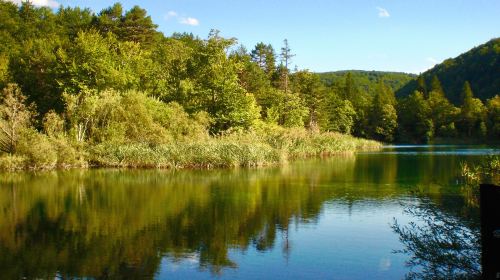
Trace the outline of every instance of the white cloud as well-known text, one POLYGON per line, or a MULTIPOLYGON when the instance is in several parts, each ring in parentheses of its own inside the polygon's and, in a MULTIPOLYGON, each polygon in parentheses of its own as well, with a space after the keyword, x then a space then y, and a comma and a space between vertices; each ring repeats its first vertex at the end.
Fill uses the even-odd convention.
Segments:
POLYGON ((168 19, 174 18, 178 16, 177 12, 173 11, 168 11, 164 18, 166 19, 164 20, 170 20, 168 19))
POLYGON ((376 7, 376 8, 378 11, 378 16, 381 18, 385 18, 390 17, 390 15, 388 11, 384 8, 380 7, 376 7))
POLYGON ((193 26, 198 26, 199 24, 199 20, 195 18, 191 17, 187 17, 183 15, 181 16, 175 11, 169 11, 165 14, 164 19, 167 20, 173 19, 175 18, 179 20, 177 21, 181 24, 193 26))
POLYGON ((424 66, 420 69, 412 71, 409 71, 409 73, 420 74, 432 68, 440 62, 438 59, 432 57, 428 57, 426 58, 425 59, 425 63, 422 64, 426 66, 424 66))
POLYGON ((437 64, 438 62, 438 60, 432 57, 428 57, 427 56, 426 61, 432 64, 433 65, 437 64))
POLYGON ((179 22, 182 24, 193 26, 198 26, 199 24, 199 20, 195 18, 189 17, 184 17, 180 18, 179 22))
MULTIPOLYGON (((44 6, 52 8, 56 8, 60 6, 60 3, 56 2, 58 1, 50 0, 31 0, 31 3, 36 6, 44 6)), ((7 0, 14 3, 18 5, 20 5, 22 4, 22 0, 7 0)))

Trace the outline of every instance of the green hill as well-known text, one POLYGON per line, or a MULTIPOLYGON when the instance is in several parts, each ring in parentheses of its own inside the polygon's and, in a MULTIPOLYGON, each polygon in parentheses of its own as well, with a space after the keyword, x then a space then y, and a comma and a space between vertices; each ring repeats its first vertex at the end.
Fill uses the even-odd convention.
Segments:
MULTIPOLYGON (((464 53, 455 58, 446 60, 442 63, 421 74, 426 82, 427 89, 429 88, 432 77, 436 75, 440 81, 447 97, 453 104, 459 104, 461 92, 465 81, 469 81, 475 96, 484 101, 500 93, 500 38, 496 38, 491 40, 464 53)), ((396 96, 403 97, 412 93, 418 87, 415 79, 396 92, 396 96)))
POLYGON ((370 94, 374 94, 375 89, 376 90, 378 81, 381 79, 385 80, 386 85, 390 86, 393 91, 396 91, 407 84, 415 79, 417 75, 398 72, 369 71, 368 71, 356 70, 347 70, 345 71, 341 71, 318 73, 321 79, 325 84, 329 86, 337 84, 343 84, 345 80, 345 75, 350 72, 355 84, 361 89, 370 94))

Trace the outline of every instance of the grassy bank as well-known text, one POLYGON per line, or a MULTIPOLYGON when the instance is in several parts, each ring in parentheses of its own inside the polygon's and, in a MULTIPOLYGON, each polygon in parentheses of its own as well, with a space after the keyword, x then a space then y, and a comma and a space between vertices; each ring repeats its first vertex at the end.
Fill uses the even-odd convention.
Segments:
POLYGON ((360 139, 347 135, 336 133, 311 133, 304 129, 287 129, 275 126, 266 126, 259 129, 244 133, 238 132, 216 137, 209 137, 192 141, 183 141, 152 145, 148 143, 119 143, 105 142, 93 145, 78 146, 64 145, 47 141, 45 150, 41 149, 40 143, 34 143, 35 152, 23 152, 13 155, 4 154, 0 158, 0 169, 5 170, 40 169, 95 167, 154 168, 216 168, 239 167, 255 167, 282 164, 294 159, 319 156, 328 156, 365 150, 379 149, 382 145, 375 141, 360 139))
POLYGON ((248 123, 244 122, 223 129, 214 124, 214 117, 203 111, 189 113, 176 102, 166 103, 140 92, 121 92, 110 90, 101 92, 85 91, 77 95, 64 95, 66 107, 63 113, 47 112, 41 122, 34 118, 36 114, 27 102, 17 86, 11 85, 2 91, 4 97, 0 105, 0 170, 9 170, 101 167, 156 168, 189 168, 244 167, 263 166, 282 163, 298 158, 354 152, 358 150, 375 149, 381 147, 378 142, 358 139, 351 136, 330 132, 311 132, 299 123, 300 127, 284 127, 270 121, 255 119, 248 123))

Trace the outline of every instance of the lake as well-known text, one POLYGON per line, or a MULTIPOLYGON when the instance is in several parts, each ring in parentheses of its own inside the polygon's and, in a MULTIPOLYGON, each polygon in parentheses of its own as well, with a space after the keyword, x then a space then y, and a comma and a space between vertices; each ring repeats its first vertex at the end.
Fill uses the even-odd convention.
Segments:
POLYGON ((456 269, 455 273, 470 273, 479 269, 479 250, 477 237, 479 214, 475 189, 465 185, 459 175, 461 162, 478 163, 490 154, 500 154, 499 148, 460 146, 390 146, 381 151, 295 162, 281 167, 254 169, 183 171, 159 170, 118 170, 108 169, 59 171, 51 172, 0 174, 0 279, 37 278, 87 278, 194 279, 217 278, 264 279, 399 279, 412 272, 425 274, 428 261, 415 259, 413 267, 406 264, 419 249, 434 256, 444 253, 433 244, 432 236, 455 239, 467 245, 456 253, 464 262, 464 270, 456 269), (450 223, 457 229, 455 234, 447 230, 450 223))

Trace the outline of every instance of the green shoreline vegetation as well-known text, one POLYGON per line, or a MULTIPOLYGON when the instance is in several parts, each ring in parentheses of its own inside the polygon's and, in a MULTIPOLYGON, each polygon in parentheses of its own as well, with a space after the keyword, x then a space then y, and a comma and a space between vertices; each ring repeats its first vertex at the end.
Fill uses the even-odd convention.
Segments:
POLYGON ((128 92, 120 93, 113 90, 107 90, 98 94, 86 92, 78 96, 65 96, 67 109, 62 116, 50 111, 43 119, 42 132, 38 132, 32 124, 33 109, 25 105, 25 98, 16 85, 10 84, 4 91, 4 103, 0 106, 0 110, 5 117, 1 127, 4 134, 1 144, 5 152, 0 158, 0 170, 43 169, 96 166, 103 167, 192 168, 233 167, 255 167, 283 163, 291 159, 352 152, 357 150, 378 149, 381 144, 375 141, 358 139, 351 136, 333 132, 318 133, 309 131, 303 128, 286 128, 256 120, 249 129, 243 130, 226 131, 216 136, 209 136, 210 118, 205 112, 190 117, 177 102, 167 104, 138 92, 128 92))
MULTIPOLYGON (((46 7, 36 7, 27 0, 19 5, 4 0, 0 0, 0 90, 0 169, 7 170, 101 166, 110 167, 203 168, 241 166, 261 166, 281 163, 297 158, 345 153, 381 148, 381 142, 421 143, 443 138, 448 139, 464 138, 482 141, 500 139, 500 96, 495 96, 487 101, 475 98, 470 84, 465 81, 460 105, 449 102, 437 76, 433 77, 430 85, 421 77, 417 79, 418 88, 414 93, 401 99, 396 99, 394 92, 415 79, 412 75, 389 73, 351 73, 320 75, 307 70, 289 69, 294 56, 286 38, 278 54, 270 44, 258 43, 250 52, 234 38, 223 38, 218 30, 212 30, 205 40, 191 34, 177 33, 167 36, 160 32, 145 10, 137 6, 125 12, 119 3, 98 13, 76 7, 61 7, 56 11, 46 7)), ((500 39, 489 42, 486 52, 498 57, 500 39)))

